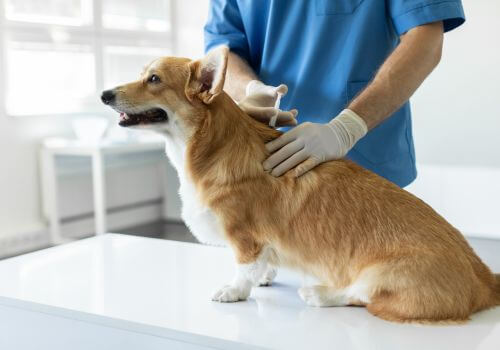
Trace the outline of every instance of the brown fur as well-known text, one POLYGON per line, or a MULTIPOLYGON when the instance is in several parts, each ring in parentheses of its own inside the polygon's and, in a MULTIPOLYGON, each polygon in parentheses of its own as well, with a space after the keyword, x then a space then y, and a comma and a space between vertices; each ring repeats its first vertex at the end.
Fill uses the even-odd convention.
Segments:
MULTIPOLYGON (((169 88, 155 93, 137 84, 120 88, 129 100, 139 103, 144 100, 155 99, 175 110, 182 120, 188 136, 187 169, 204 203, 214 211, 223 226, 224 232, 240 263, 254 262, 264 246, 271 246, 276 254, 275 263, 297 268, 317 276, 326 286, 338 289, 347 287, 368 270, 374 279, 375 289, 367 308, 372 314, 389 321, 432 323, 466 321, 472 313, 500 304, 500 278, 492 274, 476 255, 460 233, 423 201, 379 176, 347 160, 331 161, 320 165, 297 179, 294 169, 278 179, 264 171, 262 162, 269 155, 264 146, 266 142, 278 137, 280 133, 254 120, 240 110, 230 97, 219 88, 210 90, 201 79, 200 66, 201 62, 175 58, 163 58, 158 69, 169 88)), ((359 300, 352 300, 352 304, 363 305, 359 300)))

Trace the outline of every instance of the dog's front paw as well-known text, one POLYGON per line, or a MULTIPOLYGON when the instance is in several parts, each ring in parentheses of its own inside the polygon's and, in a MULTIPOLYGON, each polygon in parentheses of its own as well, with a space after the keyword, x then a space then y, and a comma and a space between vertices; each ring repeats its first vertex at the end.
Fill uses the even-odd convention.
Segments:
POLYGON ((219 289, 213 296, 211 300, 221 302, 234 302, 246 300, 250 293, 249 289, 248 291, 235 287, 231 285, 227 285, 219 289))

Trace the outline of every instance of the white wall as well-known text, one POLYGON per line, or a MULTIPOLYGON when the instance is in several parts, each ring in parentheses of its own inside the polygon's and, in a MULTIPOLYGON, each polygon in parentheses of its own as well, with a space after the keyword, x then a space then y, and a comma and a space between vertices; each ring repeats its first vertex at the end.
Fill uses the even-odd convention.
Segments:
POLYGON ((190 58, 197 58, 203 55, 204 50, 203 27, 206 21, 208 10, 209 0, 182 0, 177 2, 176 8, 178 28, 177 37, 177 55, 190 58))
POLYGON ((500 0, 464 0, 466 23, 454 31, 445 34, 444 49, 441 63, 418 91, 412 100, 417 157, 420 162, 447 165, 494 167, 500 167, 500 85, 500 28, 499 24, 500 14, 500 0))
POLYGON ((500 238, 500 160, 500 89, 498 85, 500 78, 500 28, 497 23, 500 16, 500 2, 496 0, 465 0, 464 4, 467 20, 463 26, 445 35, 444 50, 441 63, 418 91, 412 100, 414 130, 417 158, 419 165, 419 175, 414 184, 410 185, 409 190, 423 198, 452 223, 466 234, 500 238))

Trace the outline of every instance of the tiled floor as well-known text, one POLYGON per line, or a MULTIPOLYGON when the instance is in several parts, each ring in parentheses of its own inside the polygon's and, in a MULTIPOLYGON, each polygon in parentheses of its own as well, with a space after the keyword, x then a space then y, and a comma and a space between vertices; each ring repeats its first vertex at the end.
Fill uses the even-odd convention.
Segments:
MULTIPOLYGON (((140 236, 187 242, 198 243, 195 237, 190 232, 188 228, 181 222, 171 222, 160 221, 122 229, 118 232, 112 231, 114 233, 119 233, 140 236)), ((1 260, 28 253, 34 250, 27 250, 20 252, 16 252, 12 254, 0 256, 0 260, 1 260)), ((37 247, 37 250, 48 248, 52 246, 52 245, 48 243, 37 247)))
POLYGON ((169 222, 159 221, 143 225, 127 228, 122 230, 118 233, 156 238, 159 238, 173 240, 187 242, 193 242, 197 243, 196 238, 192 235, 187 227, 183 223, 177 222, 169 222))

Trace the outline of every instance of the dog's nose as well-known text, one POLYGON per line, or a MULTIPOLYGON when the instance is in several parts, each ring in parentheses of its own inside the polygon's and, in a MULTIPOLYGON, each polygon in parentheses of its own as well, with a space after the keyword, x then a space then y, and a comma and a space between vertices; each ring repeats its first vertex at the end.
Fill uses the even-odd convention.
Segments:
POLYGON ((115 99, 115 92, 112 90, 106 90, 102 92, 101 98, 102 102, 107 105, 112 103, 115 99))

